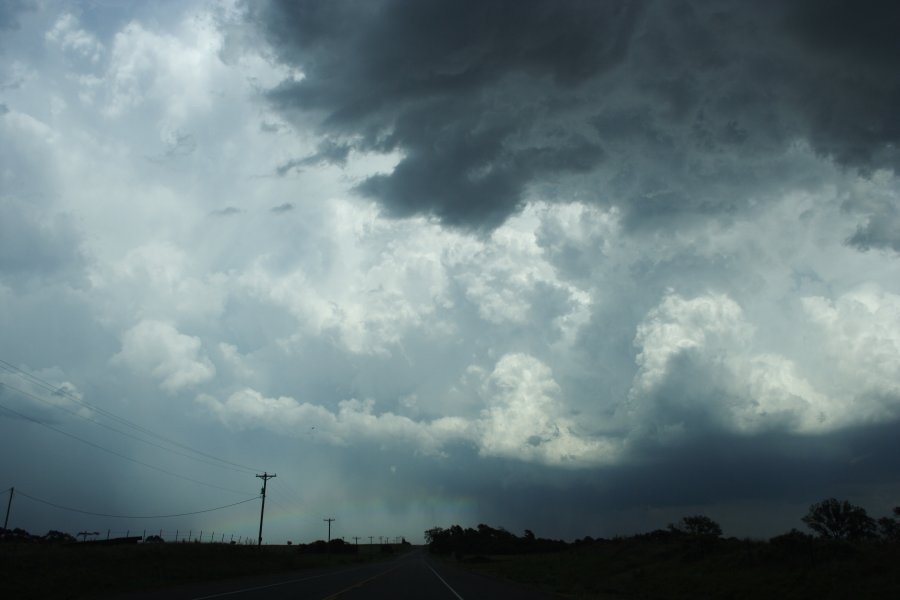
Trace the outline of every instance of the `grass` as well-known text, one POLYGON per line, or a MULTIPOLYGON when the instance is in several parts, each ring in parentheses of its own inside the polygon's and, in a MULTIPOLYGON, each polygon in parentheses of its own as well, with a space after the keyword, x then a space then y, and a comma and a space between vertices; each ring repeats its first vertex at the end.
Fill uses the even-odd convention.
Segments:
POLYGON ((470 569, 528 584, 565 597, 583 599, 645 598, 650 599, 732 599, 781 598, 789 599, 854 598, 900 598, 900 546, 884 544, 817 544, 801 548, 777 548, 765 542, 722 540, 706 545, 640 540, 610 540, 551 554, 462 558, 460 562, 470 569))
POLYGON ((90 598, 123 592, 158 588, 188 583, 353 564, 381 559, 384 555, 377 551, 366 552, 362 546, 359 554, 332 555, 302 554, 296 546, 267 546, 261 547, 220 544, 148 544, 117 546, 106 546, 86 544, 58 545, 52 544, 0 543, 0 577, 3 598, 29 599, 34 598, 90 598))

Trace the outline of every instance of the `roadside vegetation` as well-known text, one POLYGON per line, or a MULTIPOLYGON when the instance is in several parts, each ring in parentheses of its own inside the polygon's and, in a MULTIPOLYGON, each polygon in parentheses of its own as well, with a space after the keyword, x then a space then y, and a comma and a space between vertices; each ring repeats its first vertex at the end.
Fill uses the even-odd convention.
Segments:
POLYGON ((435 528, 425 532, 430 551, 476 571, 521 582, 569 598, 655 598, 666 599, 713 598, 745 599, 756 598, 900 598, 900 507, 895 508, 892 515, 874 521, 861 507, 831 498, 812 505, 802 520, 812 534, 795 529, 767 540, 725 538, 719 524, 705 515, 690 515, 664 529, 626 537, 595 539, 589 536, 570 543, 537 537, 528 530, 521 536, 482 524, 475 528, 435 528))
POLYGON ((33 536, 22 530, 0 530, 0 596, 11 599, 76 598, 95 598, 129 591, 148 590, 190 583, 340 566, 384 559, 409 548, 409 544, 383 545, 360 545, 346 544, 341 540, 319 541, 304 545, 260 547, 222 543, 167 543, 160 540, 153 543, 124 543, 77 542, 71 535, 52 531, 44 536, 33 536))

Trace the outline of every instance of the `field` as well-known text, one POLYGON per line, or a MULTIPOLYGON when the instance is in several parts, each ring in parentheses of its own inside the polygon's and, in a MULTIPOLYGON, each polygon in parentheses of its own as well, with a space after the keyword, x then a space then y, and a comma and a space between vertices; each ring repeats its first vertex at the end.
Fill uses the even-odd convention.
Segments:
POLYGON ((144 590, 186 583, 342 565, 380 559, 385 556, 378 547, 360 546, 359 554, 313 554, 300 552, 297 546, 243 546, 223 544, 142 544, 111 546, 84 544, 72 544, 0 543, 0 576, 2 597, 11 599, 44 598, 90 598, 134 590, 144 590))
POLYGON ((837 542, 779 547, 769 543, 744 540, 719 540, 707 545, 663 541, 625 539, 599 541, 589 546, 549 554, 457 557, 456 561, 470 569, 526 583, 569 598, 613 599, 622 598, 694 599, 699 598, 746 599, 900 598, 900 546, 874 542, 855 545, 837 542))

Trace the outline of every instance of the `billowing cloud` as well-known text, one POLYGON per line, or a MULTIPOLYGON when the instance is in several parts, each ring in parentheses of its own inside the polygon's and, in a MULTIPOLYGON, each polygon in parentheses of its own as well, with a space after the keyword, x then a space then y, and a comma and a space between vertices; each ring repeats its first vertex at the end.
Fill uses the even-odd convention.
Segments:
POLYGON ((834 414, 836 406, 798 373, 796 366, 787 358, 775 354, 754 352, 753 329, 747 322, 740 306, 728 297, 714 294, 687 299, 670 292, 638 327, 635 343, 640 349, 636 359, 639 367, 630 395, 635 426, 649 430, 653 436, 678 438, 694 431, 720 428, 741 432, 754 432, 785 428, 791 431, 815 431, 846 424, 842 414, 834 414))
POLYGON ((121 351, 113 357, 112 363, 123 365, 138 374, 151 377, 158 380, 161 388, 171 394, 210 380, 216 373, 215 367, 203 353, 201 341, 196 337, 183 334, 170 324, 165 322, 149 320, 143 320, 123 334, 121 351))
POLYGON ((589 439, 574 415, 566 413, 562 399, 562 391, 547 366, 527 355, 511 354, 503 357, 490 374, 484 377, 481 390, 486 406, 479 417, 480 451, 483 455, 503 457, 563 466, 580 466, 602 464, 618 460, 616 444, 600 439, 589 439))
POLYGON ((847 292, 834 299, 819 296, 807 297, 802 300, 804 309, 818 329, 816 339, 824 350, 823 358, 828 367, 829 383, 855 399, 852 409, 858 417, 872 419, 894 418, 900 407, 900 296, 887 292, 876 285, 870 284, 847 292))
MULTIPOLYGON (((789 169, 795 145, 808 144, 825 159, 865 171, 897 167, 898 130, 895 105, 900 82, 889 58, 899 51, 885 23, 897 23, 897 9, 882 2, 851 9, 841 2, 754 6, 736 2, 711 4, 658 2, 552 3, 409 2, 389 0, 368 3, 364 10, 353 2, 271 2, 253 5, 247 17, 256 24, 280 61, 299 72, 268 92, 271 101, 287 115, 314 124, 324 140, 321 147, 370 153, 399 151, 402 157, 391 173, 369 176, 356 188, 395 215, 432 214, 446 224, 474 228, 493 228, 522 207, 532 189, 551 195, 566 189, 571 173, 592 173, 593 201, 623 206, 633 224, 670 222, 678 214, 727 214, 753 206, 763 192, 785 184, 813 185, 789 169), (868 58, 864 69, 847 66, 868 58)), ((334 155, 323 150, 304 159, 281 164, 280 173, 334 155)))
POLYGON ((81 28, 77 18, 69 13, 60 16, 53 26, 44 36, 48 41, 58 45, 63 51, 70 52, 85 58, 96 63, 101 57, 104 50, 103 46, 95 36, 81 28))
POLYGON ((345 446, 356 443, 373 442, 391 445, 412 445, 418 453, 443 454, 445 446, 462 442, 475 447, 480 455, 566 467, 581 467, 614 462, 618 457, 615 443, 604 439, 589 439, 571 415, 567 414, 560 397, 561 391, 548 368, 532 357, 520 354, 511 354, 501 358, 490 373, 476 368, 469 369, 466 378, 473 381, 481 409, 469 415, 445 416, 429 420, 418 420, 388 411, 377 412, 374 400, 341 400, 334 411, 321 405, 298 401, 290 397, 269 398, 252 389, 244 389, 233 393, 223 402, 203 393, 196 400, 232 428, 262 427, 290 435, 345 446))
POLYGON ((419 452, 436 453, 446 441, 466 437, 468 425, 463 419, 447 417, 430 422, 417 422, 406 417, 388 412, 376 414, 373 400, 344 400, 339 403, 336 412, 322 406, 298 401, 289 397, 269 398, 252 389, 245 389, 231 394, 223 403, 205 394, 197 399, 227 424, 239 428, 261 426, 299 437, 314 437, 327 443, 345 446, 373 441, 384 444, 412 444, 419 452))
MULTIPOLYGON (((60 411, 77 407, 63 389, 97 408, 90 416, 118 428, 104 411, 231 461, 277 472, 265 525, 288 540, 320 537, 319 511, 334 511, 349 535, 368 535, 374 521, 415 538, 433 524, 486 522, 561 536, 633 533, 700 511, 721 517, 729 535, 763 535, 798 526, 796 511, 823 497, 845 495, 877 513, 896 496, 900 306, 897 213, 897 10, 885 3, 517 2, 337 1, 84 5, 0 3, 0 358, 47 382, 44 388, 9 372, 1 380, 50 401, 29 400, 4 389, 0 403, 128 457, 208 483, 208 466, 60 411), (370 507, 353 507, 361 488, 370 507)), ((221 505, 219 490, 199 484, 167 485, 165 472, 137 473, 127 461, 0 410, 0 450, 9 455, 10 484, 54 500, 75 495, 73 506, 107 513, 221 505)), ((99 527, 75 514, 59 518, 23 503, 16 516, 30 529, 99 527)), ((218 486, 255 493, 254 473, 224 469, 218 486)), ((226 519, 213 512, 174 526, 224 526, 226 519)), ((243 535, 256 534, 258 512, 246 511, 243 535)))

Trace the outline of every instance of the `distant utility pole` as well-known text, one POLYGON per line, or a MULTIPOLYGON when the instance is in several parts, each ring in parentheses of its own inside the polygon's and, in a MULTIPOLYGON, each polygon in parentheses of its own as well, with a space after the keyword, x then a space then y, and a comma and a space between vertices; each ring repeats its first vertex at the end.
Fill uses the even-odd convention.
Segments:
POLYGON ((360 539, 359 536, 353 536, 353 538, 356 546, 357 545, 358 547, 358 540, 360 539))
POLYGON ((274 474, 269 475, 266 471, 261 475, 257 474, 256 477, 263 479, 263 486, 261 489, 262 502, 261 507, 260 521, 258 541, 258 547, 261 547, 264 512, 267 484, 268 479, 274 478, 278 475, 274 474))
POLYGON ((5 520, 4 525, 4 529, 8 529, 8 521, 10 512, 11 504, 14 493, 14 487, 11 487, 9 491, 10 494, 7 507, 5 520))
POLYGON ((327 540, 330 544, 331 527, 331 523, 337 519, 334 518, 326 518, 322 520, 328 522, 328 540, 327 540))
POLYGON ((373 537, 375 536, 368 536, 370 540, 370 545, 373 545, 373 537))

